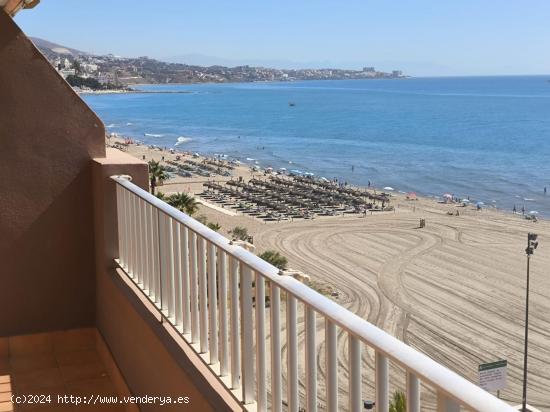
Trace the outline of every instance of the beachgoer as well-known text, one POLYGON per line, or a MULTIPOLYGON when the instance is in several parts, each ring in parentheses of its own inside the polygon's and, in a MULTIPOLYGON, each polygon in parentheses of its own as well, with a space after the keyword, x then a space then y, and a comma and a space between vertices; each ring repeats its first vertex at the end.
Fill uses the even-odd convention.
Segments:
POLYGON ((515 214, 517 212, 516 207, 516 205, 514 205, 513 208, 513 213, 515 214))
POLYGON ((548 193, 547 192, 547 188, 545 186, 544 188, 544 194, 548 193))
POLYGON ((525 213, 525 208, 526 207, 522 206, 522 215, 526 214, 525 213))

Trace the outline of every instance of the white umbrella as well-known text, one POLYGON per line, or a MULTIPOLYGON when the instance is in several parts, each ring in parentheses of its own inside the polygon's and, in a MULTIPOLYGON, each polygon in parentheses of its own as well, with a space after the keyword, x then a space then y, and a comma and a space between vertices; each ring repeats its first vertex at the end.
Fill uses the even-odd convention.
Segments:
POLYGON ((535 210, 533 210, 528 213, 531 215, 537 215, 539 212, 535 210))
POLYGON ((391 187, 387 186, 388 187, 384 187, 383 190, 391 191, 395 190, 391 187))
POLYGON ((461 202, 464 203, 468 203, 471 201, 468 199, 462 199, 461 202))

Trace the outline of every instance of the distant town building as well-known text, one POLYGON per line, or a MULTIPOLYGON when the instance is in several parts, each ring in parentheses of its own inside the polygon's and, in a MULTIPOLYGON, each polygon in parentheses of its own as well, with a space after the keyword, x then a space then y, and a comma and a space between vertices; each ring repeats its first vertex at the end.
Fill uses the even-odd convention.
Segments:
POLYGON ((376 72, 375 71, 375 67, 363 67, 363 72, 372 73, 376 72))

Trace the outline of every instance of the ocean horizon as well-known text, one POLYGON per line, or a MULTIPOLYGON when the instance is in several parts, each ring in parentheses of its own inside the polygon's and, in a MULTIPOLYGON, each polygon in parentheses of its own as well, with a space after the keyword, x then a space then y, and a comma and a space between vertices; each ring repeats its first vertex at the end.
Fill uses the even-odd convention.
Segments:
POLYGON ((147 144, 210 155, 222 154, 249 164, 311 173, 331 179, 335 177, 359 185, 390 186, 398 191, 437 197, 445 193, 509 211, 514 207, 550 216, 550 144, 550 76, 484 76, 480 77, 444 77, 372 80, 339 80, 247 83, 139 85, 138 89, 150 91, 186 91, 190 93, 82 95, 84 99, 98 114, 109 131, 147 144))

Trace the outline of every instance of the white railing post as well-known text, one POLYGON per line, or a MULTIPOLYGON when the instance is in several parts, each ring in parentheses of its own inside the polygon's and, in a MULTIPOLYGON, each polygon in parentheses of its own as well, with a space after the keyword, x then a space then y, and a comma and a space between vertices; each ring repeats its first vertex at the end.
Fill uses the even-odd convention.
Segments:
POLYGON ((270 283, 270 316, 271 338, 271 405, 273 412, 282 412, 282 386, 281 363, 281 338, 280 315, 280 288, 273 282, 270 283))
POLYGON ((182 280, 182 308, 183 314, 182 318, 183 328, 183 333, 185 334, 190 332, 191 328, 190 299, 191 294, 190 289, 190 266, 189 241, 189 231, 183 224, 180 228, 180 241, 181 249, 180 254, 181 258, 182 280))
POLYGON ((363 409, 361 388, 362 384, 361 373, 361 341, 355 336, 349 333, 348 337, 349 365, 349 412, 361 412, 363 409))
POLYGON ((134 278, 135 264, 134 257, 135 259, 135 253, 136 233, 134 199, 136 196, 130 192, 127 193, 128 199, 128 212, 129 222, 128 220, 129 228, 129 250, 128 269, 128 273, 132 279, 134 278))
POLYGON ((206 353, 209 351, 208 328, 208 324, 209 320, 208 315, 208 304, 207 287, 206 246, 204 238, 202 236, 198 236, 197 241, 198 254, 199 284, 199 313, 200 335, 200 349, 201 353, 206 353))
POLYGON ((152 280, 154 277, 154 268, 153 263, 154 259, 153 244, 154 246, 153 237, 153 224, 152 220, 153 210, 153 206, 147 203, 146 206, 146 214, 145 218, 146 224, 147 249, 146 254, 147 265, 146 270, 146 277, 144 285, 144 290, 151 298, 151 288, 152 280))
POLYGON ((448 397, 445 393, 440 390, 438 390, 437 395, 437 412, 460 412, 460 405, 459 405, 453 400, 448 397))
POLYGON ((287 333, 287 394, 288 412, 299 412, 299 401, 298 360, 297 329, 297 301, 295 297, 289 293, 287 293, 286 307, 287 313, 286 325, 287 333))
POLYGON ((389 408, 389 392, 388 361, 386 357, 380 353, 376 351, 375 368, 375 372, 376 380, 375 378, 376 392, 376 405, 377 411, 387 411, 389 408))
POLYGON ((166 215, 162 212, 159 211, 158 218, 159 216, 159 280, 160 284, 159 287, 160 307, 161 313, 165 314, 164 313, 167 308, 166 285, 168 266, 168 260, 166 256, 166 215))
POLYGON ((248 404, 254 402, 255 398, 254 394, 255 390, 254 373, 254 360, 253 353, 254 349, 253 342, 253 319, 252 296, 252 270, 247 266, 241 263, 241 282, 240 286, 241 294, 241 349, 242 371, 242 391, 243 403, 248 404))
POLYGON ((190 253, 190 294, 191 330, 191 343, 197 343, 199 340, 199 329, 198 287, 198 264, 197 241, 197 236, 195 232, 191 232, 190 253))
POLYGON ((407 383, 406 398, 407 406, 406 408, 407 412, 420 412, 420 381, 412 372, 408 371, 407 374, 407 383))
POLYGON ((144 263, 143 265, 144 252, 145 246, 144 248, 143 225, 142 214, 141 212, 143 200, 137 196, 135 197, 136 203, 135 215, 136 221, 136 246, 137 250, 136 259, 136 273, 135 280, 138 285, 143 286, 143 273, 144 263))
POLYGON ((166 246, 165 257, 167 261, 166 280, 165 294, 167 303, 167 317, 173 320, 175 309, 175 297, 174 280, 175 276, 174 265, 173 242, 174 240, 172 222, 173 219, 166 215, 165 222, 165 226, 166 246))
POLYGON ((337 334, 336 325, 327 318, 325 320, 325 326, 326 374, 326 408, 328 412, 338 412, 338 374, 337 351, 337 334))
POLYGON ((152 246, 153 268, 154 269, 152 283, 152 295, 151 297, 158 307, 160 307, 160 232, 159 223, 160 219, 159 216, 160 212, 158 209, 154 208, 152 212, 152 246))
POLYGON ((228 373, 229 367, 229 349, 228 326, 228 317, 227 313, 228 307, 227 284, 227 255, 223 250, 218 250, 218 271, 219 293, 219 312, 220 334, 220 375, 225 377, 228 373))
POLYGON ((257 411, 261 412, 267 410, 267 391, 266 352, 265 315, 265 282, 263 276, 256 272, 255 281, 255 318, 256 340, 256 371, 257 393, 257 411))
POLYGON ((208 298, 209 320, 209 333, 210 343, 209 347, 210 353, 210 364, 215 364, 219 362, 218 332, 217 311, 217 274, 216 251, 216 246, 212 243, 208 241, 208 253, 207 257, 208 271, 208 298))
POLYGON ((316 347, 316 315, 314 310, 310 307, 306 305, 305 312, 305 369, 306 410, 309 412, 317 412, 317 369, 316 358, 317 354, 316 347))
POLYGON ((141 222, 142 244, 142 251, 141 249, 142 257, 142 270, 141 281, 144 289, 145 289, 148 281, 148 249, 150 244, 148 241, 148 228, 147 213, 148 203, 141 199, 141 208, 140 206, 141 213, 140 218, 141 222))
POLYGON ((230 257, 230 329, 231 357, 231 375, 232 389, 238 389, 241 385, 241 361, 240 357, 241 353, 240 344, 240 333, 239 310, 240 305, 239 294, 239 262, 235 257, 230 257))
POLYGON ((119 251, 118 255, 119 261, 122 267, 124 267, 125 256, 123 248, 125 240, 123 235, 124 219, 122 194, 123 196, 123 188, 119 184, 115 183, 116 197, 117 216, 118 240, 118 247, 119 251))
POLYGON ((182 263, 181 256, 182 246, 180 243, 181 236, 180 231, 181 225, 176 220, 172 220, 172 244, 173 248, 174 282, 173 295, 174 293, 174 323, 178 330, 182 329, 183 308, 182 307, 182 295, 183 291, 182 284, 182 263))

